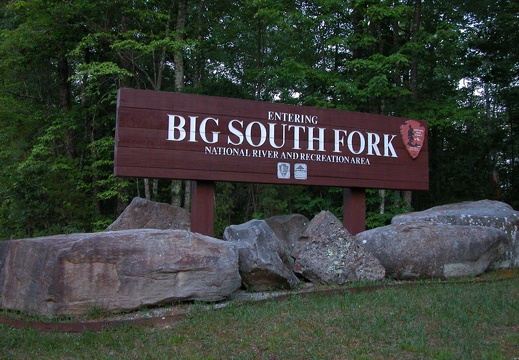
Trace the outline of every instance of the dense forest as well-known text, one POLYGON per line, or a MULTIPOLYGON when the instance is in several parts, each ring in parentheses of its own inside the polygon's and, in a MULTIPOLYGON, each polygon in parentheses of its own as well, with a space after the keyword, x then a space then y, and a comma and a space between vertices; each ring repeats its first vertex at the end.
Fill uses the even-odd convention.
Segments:
MULTIPOLYGON (((117 89, 121 87, 212 95, 374 113, 429 121, 430 190, 410 193, 385 190, 368 190, 368 227, 383 225, 396 213, 464 200, 499 199, 519 209, 519 169, 519 2, 515 0, 101 0, 3 0, 0 11, 0 240, 60 233, 101 230, 111 223, 135 195, 190 208, 189 181, 117 178, 112 174, 117 89)), ((310 217, 325 208, 341 216, 342 189, 334 188, 233 183, 217 183, 216 230, 220 233, 226 225, 279 214, 300 213, 310 217)))

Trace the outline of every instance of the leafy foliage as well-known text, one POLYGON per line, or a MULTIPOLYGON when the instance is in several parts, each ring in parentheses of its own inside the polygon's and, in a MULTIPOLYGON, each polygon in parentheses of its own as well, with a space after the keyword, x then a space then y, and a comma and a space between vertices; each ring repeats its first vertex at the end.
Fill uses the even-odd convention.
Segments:
MULTIPOLYGON (((61 232, 101 230, 110 223, 133 197, 147 195, 151 182, 153 200, 171 202, 173 192, 185 195, 184 204, 189 204, 187 186, 180 192, 170 180, 117 179, 112 175, 116 93, 120 87, 175 91, 377 113, 428 120, 431 191, 414 193, 412 204, 406 203, 400 191, 368 191, 368 227, 384 225, 395 213, 456 201, 489 198, 504 200, 518 207, 519 109, 516 99, 519 93, 518 4, 507 0, 457 1, 288 0, 178 1, 7 0, 0 4, 0 218, 0 238, 13 238, 61 232)), ((293 212, 311 217, 324 208, 341 216, 342 190, 334 188, 219 183, 217 189, 216 229, 219 234, 228 224, 293 212)))

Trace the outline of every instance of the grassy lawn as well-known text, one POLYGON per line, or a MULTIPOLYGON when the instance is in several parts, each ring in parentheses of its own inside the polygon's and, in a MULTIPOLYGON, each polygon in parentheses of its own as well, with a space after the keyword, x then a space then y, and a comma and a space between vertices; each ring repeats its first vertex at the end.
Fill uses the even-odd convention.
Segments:
POLYGON ((513 277, 500 281, 452 283, 395 287, 378 291, 328 296, 316 293, 306 297, 295 296, 283 301, 268 300, 256 303, 237 303, 223 309, 207 311, 201 309, 193 311, 186 320, 164 329, 129 326, 96 332, 76 334, 13 329, 0 324, 0 359, 7 359, 504 359, 509 360, 519 358, 519 276, 516 271, 513 277))

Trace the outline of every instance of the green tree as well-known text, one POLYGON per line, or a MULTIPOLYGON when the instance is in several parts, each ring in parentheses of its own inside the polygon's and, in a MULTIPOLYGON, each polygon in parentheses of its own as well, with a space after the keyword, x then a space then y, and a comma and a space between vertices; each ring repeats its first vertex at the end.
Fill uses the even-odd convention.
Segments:
MULTIPOLYGON (((0 4, 0 191, 0 237, 9 238, 68 231, 90 231, 103 228, 117 216, 133 196, 147 196, 166 203, 179 194, 188 205, 188 189, 166 180, 117 179, 112 175, 116 96, 118 87, 187 92, 375 113, 428 120, 431 191, 413 193, 412 204, 415 210, 453 201, 498 198, 518 206, 517 179, 519 110, 517 105, 518 85, 518 4, 512 1, 368 0, 247 0, 227 1, 205 0, 120 0, 95 2, 91 0, 8 0, 0 4)), ((225 183, 217 185, 217 226, 220 232, 227 224, 296 211, 310 217, 323 208, 340 215, 342 203, 341 189, 225 183)), ((405 211, 409 193, 369 191, 368 196, 369 226, 385 224, 395 212, 405 211)))
POLYGON ((472 75, 467 77, 469 95, 472 101, 480 110, 480 129, 487 134, 486 141, 489 147, 488 151, 490 162, 488 170, 491 174, 494 196, 510 203, 515 207, 519 206, 519 197, 516 190, 518 174, 517 165, 517 151, 518 147, 517 134, 519 119, 519 107, 517 103, 519 92, 519 51, 515 45, 519 39, 519 4, 514 1, 482 1, 467 8, 468 15, 472 23, 478 25, 467 29, 471 48, 467 63, 472 75))
POLYGON ((76 140, 76 120, 66 115, 71 111, 72 103, 68 61, 66 55, 74 42, 79 26, 68 9, 57 6, 59 2, 30 1, 18 2, 12 1, 1 5, 2 17, 11 21, 5 21, 0 34, 0 53, 3 60, 0 69, 3 99, 13 107, 3 107, 2 122, 12 129, 5 137, 18 139, 10 143, 5 142, 2 151, 9 160, 2 163, 1 172, 5 182, 1 196, 7 200, 2 205, 2 232, 6 238, 21 234, 33 235, 39 233, 55 232, 57 228, 74 228, 85 225, 92 217, 85 215, 85 209, 79 209, 75 205, 86 201, 77 190, 83 180, 82 169, 74 165, 79 159, 73 145, 76 140), (13 111, 20 110, 19 114, 13 117, 13 111))

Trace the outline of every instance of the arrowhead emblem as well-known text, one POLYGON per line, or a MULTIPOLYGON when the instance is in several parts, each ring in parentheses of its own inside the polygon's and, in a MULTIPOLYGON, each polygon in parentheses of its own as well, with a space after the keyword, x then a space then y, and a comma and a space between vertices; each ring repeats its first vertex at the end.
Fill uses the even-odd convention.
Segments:
POLYGON ((417 158, 423 146, 426 132, 425 127, 421 125, 418 121, 414 120, 407 120, 404 124, 400 126, 400 131, 402 138, 404 144, 409 154, 413 159, 417 158))

